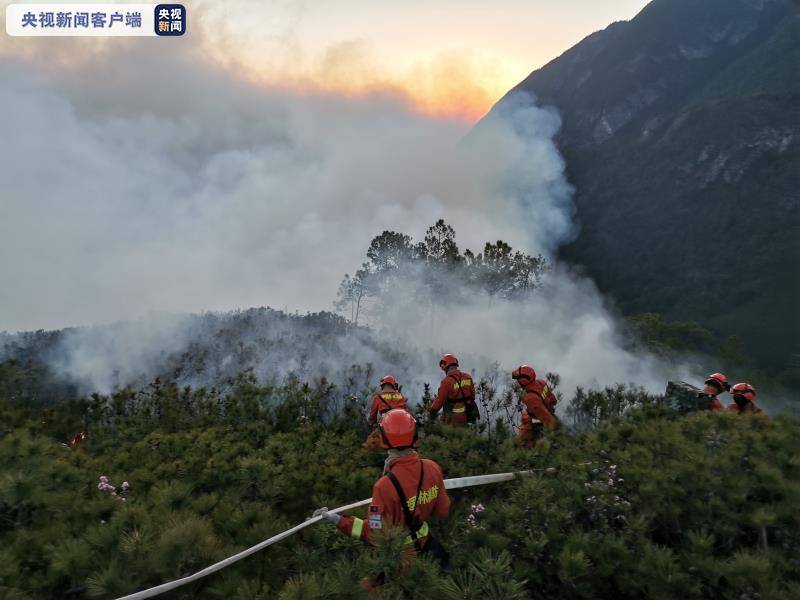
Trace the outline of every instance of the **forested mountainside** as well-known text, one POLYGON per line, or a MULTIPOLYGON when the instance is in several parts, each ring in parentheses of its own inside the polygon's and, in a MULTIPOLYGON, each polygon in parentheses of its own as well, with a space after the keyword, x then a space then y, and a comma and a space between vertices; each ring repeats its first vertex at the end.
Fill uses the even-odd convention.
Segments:
POLYGON ((562 252, 563 256, 584 267, 602 289, 615 298, 624 312, 656 311, 671 318, 697 321, 720 335, 740 335, 747 351, 762 365, 780 371, 798 362, 800 331, 800 167, 800 19, 797 2, 786 0, 655 0, 630 22, 617 22, 587 38, 523 81, 493 109, 499 111, 516 91, 533 92, 540 104, 555 106, 564 120, 558 141, 575 194, 579 234, 562 252))

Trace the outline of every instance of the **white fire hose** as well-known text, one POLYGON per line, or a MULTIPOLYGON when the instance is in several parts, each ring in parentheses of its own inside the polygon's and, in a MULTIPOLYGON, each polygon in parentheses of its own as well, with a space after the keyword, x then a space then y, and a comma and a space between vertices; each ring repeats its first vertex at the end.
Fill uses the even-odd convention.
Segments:
MULTIPOLYGON (((258 544, 203 569, 191 575, 122 597, 117 600, 135 600, 153 597, 193 582, 220 570, 271 545, 280 541, 321 520, 322 515, 308 519, 292 528, 263 541, 258 544)), ((529 476, 535 471, 511 472, 463 477, 445 480, 445 489, 456 489, 483 485, 511 480, 519 476, 529 476)), ((330 510, 331 513, 341 513, 370 504, 370 498, 330 510)))

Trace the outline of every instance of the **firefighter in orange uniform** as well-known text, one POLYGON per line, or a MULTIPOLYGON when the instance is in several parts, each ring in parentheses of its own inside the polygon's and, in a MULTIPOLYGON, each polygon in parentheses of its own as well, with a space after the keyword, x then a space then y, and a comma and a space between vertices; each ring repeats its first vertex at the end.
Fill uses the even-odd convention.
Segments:
POLYGON ((386 376, 380 380, 380 387, 381 391, 372 398, 369 420, 370 424, 376 425, 378 422, 378 417, 383 415, 389 411, 396 408, 401 408, 406 409, 406 399, 399 390, 399 384, 396 378, 392 376, 386 376))
POLYGON ((769 416, 755 403, 756 391, 754 387, 748 383, 744 382, 734 385, 731 389, 731 393, 735 401, 728 406, 729 411, 741 414, 747 414, 760 415, 766 422, 769 416))
POLYGON ((393 409, 385 414, 378 425, 383 447, 389 450, 382 477, 374 484, 366 521, 354 516, 331 513, 324 507, 315 511, 314 516, 321 516, 335 524, 343 534, 369 544, 371 533, 389 526, 403 526, 409 531, 405 542, 418 553, 430 553, 444 566, 449 565, 449 556, 430 533, 428 521, 431 517, 442 519, 448 516, 451 503, 445 487, 441 468, 435 461, 421 458, 414 449, 417 444, 417 424, 412 414, 403 409, 393 409))
POLYGON ((726 391, 730 391, 731 387, 725 375, 720 373, 714 373, 709 376, 704 383, 706 384, 702 391, 713 396, 713 398, 708 409, 714 412, 719 412, 723 411, 723 406, 718 397, 718 395, 726 391))
POLYGON ((523 365, 512 371, 512 378, 517 381, 525 391, 523 402, 525 406, 522 412, 519 436, 524 446, 531 449, 542 436, 544 427, 553 428, 556 424, 555 407, 558 399, 545 381, 536 379, 536 374, 533 368, 527 365, 523 365))
POLYGON ((479 416, 477 406, 475 402, 475 389, 473 381, 470 375, 460 370, 457 358, 451 354, 445 354, 440 361, 439 366, 446 374, 440 385, 436 396, 430 407, 429 412, 431 418, 435 418, 439 411, 443 409, 442 422, 455 426, 462 427, 477 421, 479 416))
MULTIPOLYGON (((370 425, 377 425, 379 418, 389 411, 397 408, 406 409, 406 399, 399 390, 399 384, 396 378, 392 376, 385 376, 380 381, 380 387, 381 391, 372 398, 369 419, 370 425)), ((381 441, 378 429, 375 427, 368 436, 367 441, 367 448, 372 451, 377 450, 380 446, 381 441)))

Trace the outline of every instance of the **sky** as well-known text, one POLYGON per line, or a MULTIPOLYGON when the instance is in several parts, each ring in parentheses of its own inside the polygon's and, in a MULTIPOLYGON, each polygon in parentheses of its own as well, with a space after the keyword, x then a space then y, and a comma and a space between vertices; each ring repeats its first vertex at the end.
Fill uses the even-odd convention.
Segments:
MULTIPOLYGON (((135 44, 195 44, 208 60, 219 62, 239 75, 267 85, 314 92, 322 91, 353 96, 388 92, 405 97, 420 112, 474 122, 507 91, 535 69, 547 63, 587 35, 615 21, 633 18, 648 2, 644 0, 403 0, 338 0, 331 2, 304 0, 196 0, 188 3, 189 19, 187 36, 182 40, 140 39, 135 44)), ((65 49, 56 58, 58 62, 78 61, 87 54, 119 40, 72 40, 58 46, 65 49)), ((46 53, 56 45, 50 40, 10 39, 3 35, 0 53, 46 53)))

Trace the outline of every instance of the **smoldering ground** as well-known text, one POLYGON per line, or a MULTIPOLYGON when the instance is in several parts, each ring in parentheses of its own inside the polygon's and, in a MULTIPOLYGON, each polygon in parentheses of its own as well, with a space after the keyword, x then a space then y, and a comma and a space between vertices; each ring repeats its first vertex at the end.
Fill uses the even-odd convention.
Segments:
MULTIPOLYGON (((419 115, 403 98, 388 92, 348 98, 268 88, 243 80, 188 46, 166 54, 154 45, 121 42, 56 69, 33 54, 6 54, 0 61, 0 125, 5 137, 0 152, 3 216, 0 226, 0 327, 9 330, 48 328, 134 319, 126 325, 74 329, 63 336, 48 358, 59 370, 102 392, 128 379, 160 371, 165 356, 179 354, 201 338, 213 342, 215 320, 179 316, 139 319, 151 310, 181 313, 267 305, 299 311, 329 309, 342 275, 358 267, 371 237, 389 228, 418 237, 438 218, 445 218, 457 230, 460 245, 480 250, 484 242, 501 239, 520 249, 549 256, 572 235, 570 188, 552 138, 559 128, 558 115, 522 95, 509 103, 463 144, 464 124, 419 115)), ((314 356, 290 346, 249 359, 262 377, 301 369, 343 373, 352 363, 373 363, 377 372, 390 372, 408 381, 418 393, 421 382, 438 379, 437 353, 459 352, 466 367, 480 370, 497 361, 509 369, 528 361, 541 371, 561 372, 566 386, 632 381, 661 390, 664 372, 655 360, 623 350, 612 315, 591 283, 555 267, 540 295, 522 302, 488 302, 480 296, 448 309, 431 327, 413 309, 372 327, 381 350, 351 332, 314 356)))

